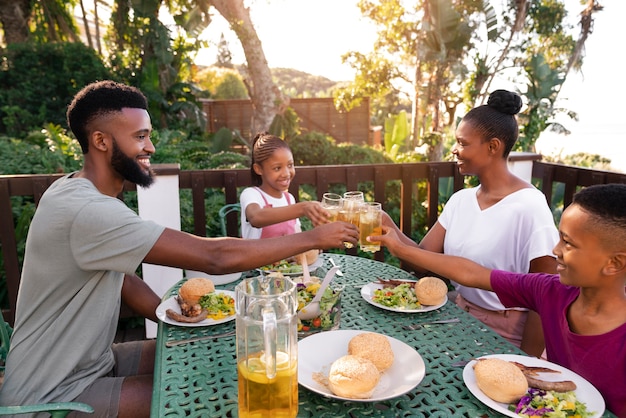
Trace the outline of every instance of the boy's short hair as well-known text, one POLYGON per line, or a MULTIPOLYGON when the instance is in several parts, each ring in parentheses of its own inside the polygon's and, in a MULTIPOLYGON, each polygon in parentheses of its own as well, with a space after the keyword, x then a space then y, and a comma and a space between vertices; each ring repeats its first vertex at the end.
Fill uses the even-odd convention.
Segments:
POLYGON ((140 90, 134 87, 108 80, 105 81, 95 82, 88 85, 78 92, 73 99, 67 110, 67 119, 68 125, 74 134, 79 143, 84 154, 88 153, 88 134, 87 125, 96 118, 112 112, 120 112, 124 108, 133 108, 148 109, 148 103, 146 98, 140 90))
POLYGON ((626 250, 626 184, 602 184, 585 187, 574 195, 572 204, 576 204, 590 216, 590 228, 599 229, 599 233, 603 235, 603 240, 607 242, 613 249, 626 250))

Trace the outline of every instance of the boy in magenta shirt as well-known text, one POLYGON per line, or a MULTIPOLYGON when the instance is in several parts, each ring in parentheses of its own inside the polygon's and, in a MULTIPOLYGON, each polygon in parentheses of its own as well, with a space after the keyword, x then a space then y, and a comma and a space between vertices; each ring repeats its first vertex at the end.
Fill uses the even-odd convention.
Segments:
POLYGON ((385 235, 368 237, 373 241, 381 241, 393 255, 432 272, 468 286, 495 291, 505 307, 521 306, 538 312, 542 319, 548 360, 561 365, 581 375, 595 386, 602 394, 609 410, 619 417, 626 418, 626 184, 608 184, 587 187, 576 194, 572 203, 563 213, 559 229, 560 239, 553 251, 557 259, 557 275, 538 273, 520 274, 491 270, 463 258, 430 252, 403 244, 393 229, 384 227, 385 235))

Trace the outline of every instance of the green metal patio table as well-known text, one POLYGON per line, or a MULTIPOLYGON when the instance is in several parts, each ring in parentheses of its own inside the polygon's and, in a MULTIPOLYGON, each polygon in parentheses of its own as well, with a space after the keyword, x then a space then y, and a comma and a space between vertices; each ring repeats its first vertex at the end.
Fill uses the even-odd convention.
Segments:
MULTIPOLYGON (((425 362, 426 372, 424 379, 408 393, 393 399, 375 402, 349 402, 326 397, 299 386, 299 417, 470 417, 496 417, 501 415, 486 406, 471 394, 463 382, 463 367, 452 366, 456 362, 489 354, 523 354, 521 351, 450 301, 437 310, 412 314, 392 312, 373 306, 362 298, 359 288, 380 278, 397 279, 412 279, 411 275, 405 271, 390 265, 362 257, 325 253, 320 256, 324 262, 315 275, 322 277, 324 272, 332 267, 329 260, 330 255, 341 268, 344 276, 335 278, 336 282, 345 286, 342 296, 340 330, 365 330, 380 333, 402 341, 417 350, 425 362), (412 323, 453 317, 460 318, 460 323, 428 325, 414 331, 406 331, 401 327, 412 323)), ((237 382, 235 337, 231 336, 170 347, 164 345, 168 341, 220 333, 235 329, 235 320, 221 324, 203 327, 181 327, 160 322, 158 326, 153 398, 151 408, 151 417, 237 417, 237 382)), ((164 299, 176 294, 181 282, 169 289, 164 299)), ((233 290, 238 282, 216 287, 225 290, 233 290)), ((253 271, 244 273, 243 277, 251 277, 259 273, 253 271)))

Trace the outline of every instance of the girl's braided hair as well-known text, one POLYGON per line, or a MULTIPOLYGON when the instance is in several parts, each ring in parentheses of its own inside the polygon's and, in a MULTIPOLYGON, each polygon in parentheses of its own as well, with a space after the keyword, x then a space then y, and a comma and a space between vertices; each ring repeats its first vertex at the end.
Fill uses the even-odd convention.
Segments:
POLYGON ((262 183, 262 178, 254 170, 254 164, 258 164, 260 165, 272 155, 277 149, 282 148, 290 149, 286 142, 278 136, 272 135, 267 132, 263 132, 257 134, 253 140, 252 147, 251 170, 252 182, 254 186, 260 186, 262 183))

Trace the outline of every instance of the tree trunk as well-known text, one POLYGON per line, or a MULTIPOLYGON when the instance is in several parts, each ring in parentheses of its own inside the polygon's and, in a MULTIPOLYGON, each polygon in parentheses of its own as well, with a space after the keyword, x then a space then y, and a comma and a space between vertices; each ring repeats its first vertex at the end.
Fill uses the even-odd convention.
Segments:
POLYGON ((7 45, 15 43, 26 42, 29 36, 28 23, 32 9, 31 0, 0 0, 0 23, 4 32, 4 40, 7 45))
POLYGON ((90 30, 89 25, 87 14, 85 9, 83 0, 80 0, 79 3, 81 9, 84 28, 85 35, 87 39, 88 45, 89 47, 93 49, 93 43, 90 30))
POLYGON ((98 0, 94 0, 94 17, 95 33, 96 39, 97 51, 100 56, 103 56, 102 51, 99 20, 98 11, 98 0))
POLYGON ((268 130, 283 101, 280 92, 273 82, 270 69, 261 44, 250 17, 249 9, 245 7, 242 0, 213 0, 212 4, 229 23, 231 28, 236 34, 242 45, 246 59, 250 78, 247 83, 253 107, 253 117, 251 131, 253 136, 258 132, 268 130))

